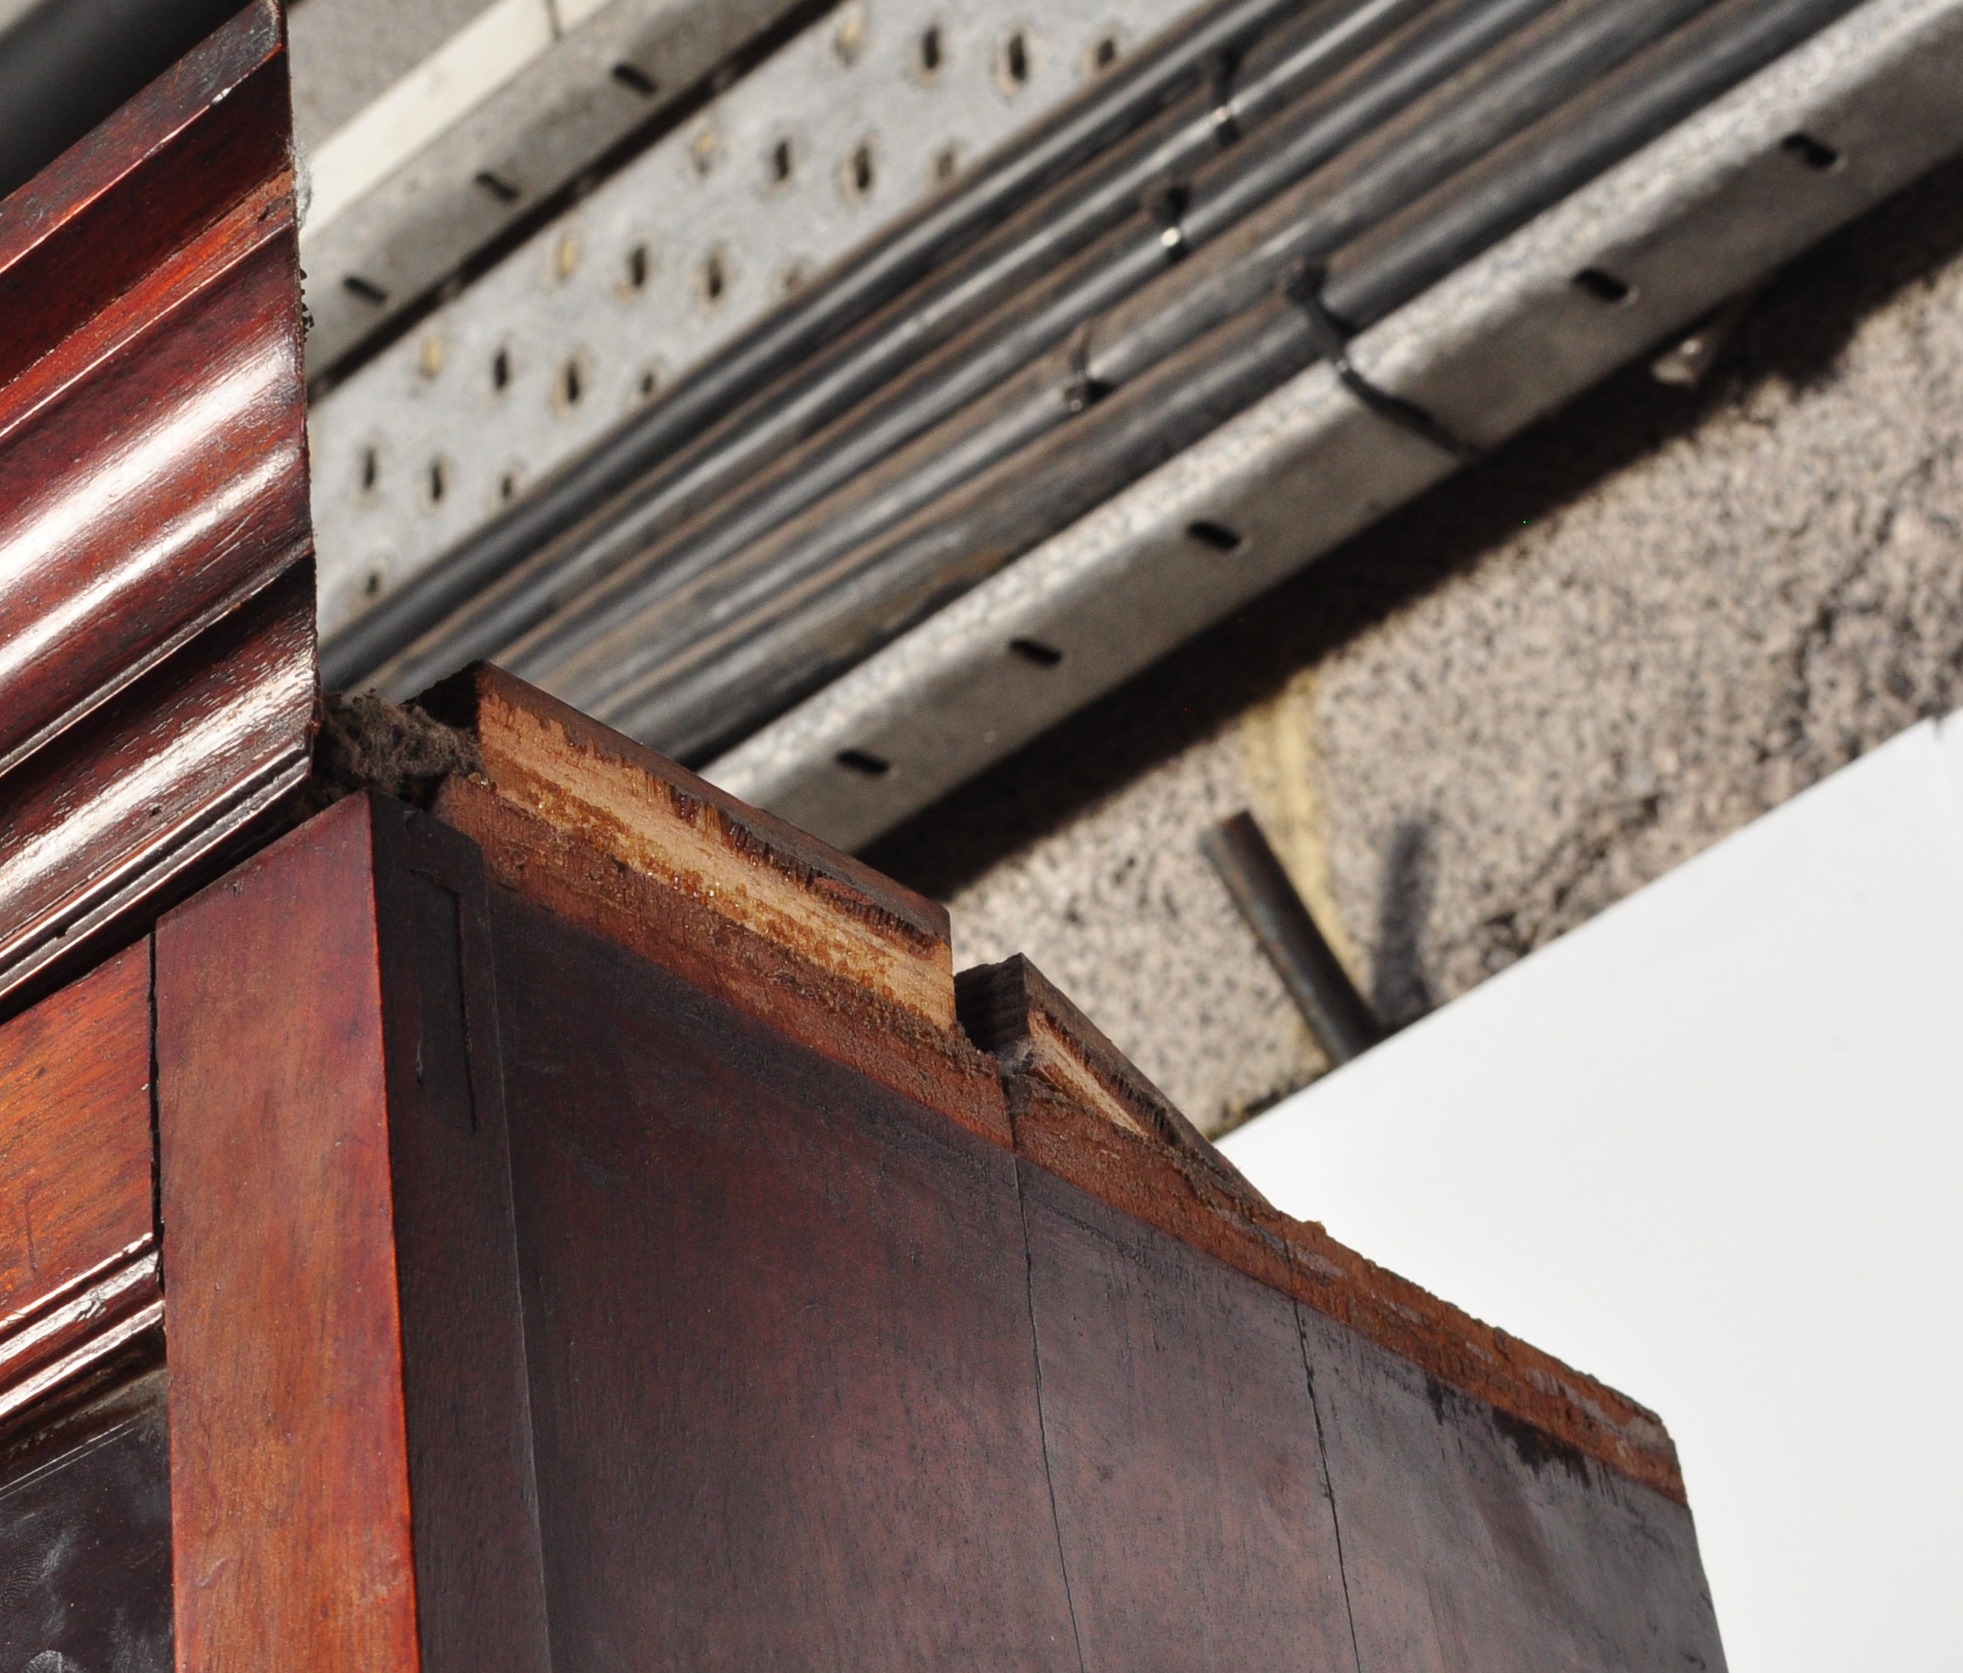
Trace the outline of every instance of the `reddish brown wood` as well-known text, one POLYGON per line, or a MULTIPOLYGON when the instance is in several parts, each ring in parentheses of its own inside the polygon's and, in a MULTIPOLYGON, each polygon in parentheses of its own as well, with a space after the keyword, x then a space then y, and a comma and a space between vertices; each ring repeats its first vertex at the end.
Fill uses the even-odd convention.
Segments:
POLYGON ((964 1012, 999 1045, 1018 1153, 1124 1212, 1241 1270, 1400 1355, 1425 1375, 1542 1432, 1549 1444, 1574 1449, 1681 1504, 1683 1485, 1674 1447, 1659 1419, 1636 1402, 1375 1265, 1332 1239, 1320 1226, 1296 1221, 1269 1206, 1222 1160, 1210 1164, 1190 1140, 1161 1128, 1133 1085, 1122 1108, 1110 1092, 1128 1079, 1105 1061, 1112 1048, 1100 1037, 1070 1039, 1071 1015, 1049 998, 1055 991, 1020 959, 963 975, 964 1012), (1087 1088, 1084 1069, 1103 1062, 1105 1081, 1087 1088), (1012 1020, 1018 1005, 1028 1009, 1025 1022, 1012 1020))
POLYGON ((0 1424, 113 1354, 161 1317, 153 1222, 150 1072, 150 967, 146 941, 0 1028, 0 1424))
POLYGON ((314 687, 311 565, 292 571, 210 629, 183 654, 166 661, 0 782, 6 801, 6 846, 0 850, 0 1001, 49 971, 70 968, 88 953, 91 935, 179 888, 306 780, 314 687))
POLYGON ((1342 1545, 1360 1667, 1426 1673, 1505 1668, 1511 1673, 1567 1673, 1576 1669, 1723 1669, 1725 1662, 1690 1515, 1681 1504, 1487 1403, 1466 1397, 1404 1358, 1304 1307, 1301 1316, 1342 1545))
POLYGON ((16 840, 0 863, 0 1006, 47 982, 51 962, 74 969, 82 941, 131 909, 148 907, 300 778, 313 718, 312 622, 296 240, 282 26, 274 0, 257 1, 0 207, 0 802, 16 840))
POLYGON ((366 798, 349 798, 163 919, 157 930, 157 1043, 179 1668, 544 1670, 545 1655, 508 1180, 481 956, 482 897, 449 832, 414 839, 366 798))
POLYGON ((1006 1146, 1010 1137, 994 1066, 954 1025, 952 957, 946 911, 497 670, 480 666, 430 697, 434 711, 463 733, 478 771, 448 780, 435 797, 437 813, 479 842, 495 879, 559 915, 663 965, 790 1036, 1006 1146))
POLYGON ((177 1666, 186 1673, 222 1668, 414 1668, 417 1664, 414 1573, 389 1151, 380 960, 366 807, 353 800, 248 863, 161 922, 157 932, 157 1050, 170 1390, 177 1666))
POLYGON ((507 896, 497 903, 498 971, 554 1648, 560 1668, 1077 1669, 1041 1447, 1024 1258, 1012 1158, 997 1146, 774 1032, 664 971, 507 896))

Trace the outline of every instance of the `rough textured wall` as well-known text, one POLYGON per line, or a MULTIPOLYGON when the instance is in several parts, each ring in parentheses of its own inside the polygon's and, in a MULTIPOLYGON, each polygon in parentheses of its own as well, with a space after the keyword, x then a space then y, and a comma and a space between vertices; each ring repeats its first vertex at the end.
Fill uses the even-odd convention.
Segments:
POLYGON ((1300 577, 882 843, 874 862, 950 901, 962 963, 1024 949, 1196 1119, 1218 1129, 1308 1080, 1322 1064, 1194 845, 1206 823, 1252 804, 1364 991, 1399 1022, 1453 997, 1898 731, 1963 699, 1963 163, 1939 172, 1795 264, 1759 297, 1702 387, 1685 392, 1632 369, 1300 577))

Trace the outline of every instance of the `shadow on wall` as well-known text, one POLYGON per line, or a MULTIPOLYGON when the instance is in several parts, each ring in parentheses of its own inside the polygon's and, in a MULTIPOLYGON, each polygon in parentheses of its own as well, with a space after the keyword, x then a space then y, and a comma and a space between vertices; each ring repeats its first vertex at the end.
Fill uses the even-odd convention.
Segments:
MULTIPOLYGON (((1963 158, 1940 168, 1791 264, 1769 285, 1702 384, 1691 390, 1659 384, 1641 363, 1626 369, 1476 465, 1438 487, 927 810, 875 846, 866 857, 881 870, 943 899, 1009 855, 1198 741, 1409 601, 1467 570, 1526 523, 1546 517, 1772 379, 1804 391, 1828 377, 1862 320, 1963 252, 1963 158)), ((1431 1003, 1417 954, 1428 896, 1428 831, 1414 825, 1396 837, 1378 923, 1384 962, 1372 996, 1386 1020, 1406 1021, 1431 1003)))

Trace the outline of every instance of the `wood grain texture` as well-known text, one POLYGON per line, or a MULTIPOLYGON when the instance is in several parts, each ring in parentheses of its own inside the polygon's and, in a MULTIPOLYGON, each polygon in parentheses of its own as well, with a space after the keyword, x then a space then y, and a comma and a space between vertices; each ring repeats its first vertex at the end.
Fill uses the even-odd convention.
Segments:
POLYGON ((1045 1481, 1013 1160, 999 1148, 772 1032, 666 972, 509 896, 496 897, 499 985, 554 1650, 560 1667, 807 1669, 1062 1669, 1078 1667, 1045 1481))
POLYGON ((474 733, 486 776, 502 796, 612 856, 618 863, 713 906, 716 911, 839 977, 946 1029, 954 1023, 952 954, 947 910, 765 812, 748 806, 677 765, 497 669, 481 664, 423 700, 443 719, 474 733))
POLYGON ((483 881, 474 850, 458 835, 395 804, 353 796, 280 841, 164 918, 157 929, 158 1102, 167 1278, 179 1667, 426 1668, 433 1673, 545 1673, 549 1666, 531 1465, 527 1386, 483 881))
POLYGON ((1021 1171, 1047 1455, 1078 1636, 1087 1673, 1177 1673, 1229 1667, 1355 1673, 1339 1549, 1292 1300, 1022 1162, 1021 1171))
POLYGON ((33 1435, 0 1446, 0 1668, 39 1673, 169 1673, 172 1666, 171 1545, 165 1398, 162 1372, 150 1371, 39 1427, 33 1435))
POLYGON ((162 919, 156 931, 158 1104, 168 1330, 177 1667, 185 1673, 237 1668, 414 1670, 419 1664, 388 1118, 382 982, 367 803, 355 798, 282 840, 162 919))
POLYGON ((0 850, 0 1005, 89 957, 95 935, 180 892, 306 779, 314 697, 312 575, 310 564, 288 573, 69 732, 1 780, 7 842, 0 850))
POLYGON ((0 1028, 0 1423, 102 1362, 159 1320, 161 1305, 153 1224, 150 1058, 150 967, 147 941, 123 952, 83 979, 0 1028))
POLYGON ((157 901, 264 808, 266 786, 292 789, 311 734, 313 697, 311 595, 296 234, 282 22, 274 0, 258 0, 0 206, 0 808, 19 839, 0 860, 0 1007, 46 987, 51 962, 73 969, 83 940, 157 901), (241 640, 258 634, 255 670, 240 661, 241 640))
POLYGON ((1483 1402, 1467 1398, 1394 1354, 1304 1306, 1301 1317, 1342 1542, 1361 1673, 1463 1673, 1463 1669, 1506 1668, 1511 1673, 1567 1673, 1582 1668, 1722 1673, 1725 1661, 1689 1514, 1682 1505, 1483 1402))

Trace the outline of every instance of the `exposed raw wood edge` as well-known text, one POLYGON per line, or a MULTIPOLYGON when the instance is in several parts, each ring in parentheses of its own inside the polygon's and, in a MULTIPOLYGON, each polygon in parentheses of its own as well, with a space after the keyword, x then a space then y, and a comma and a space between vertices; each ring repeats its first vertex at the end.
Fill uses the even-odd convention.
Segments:
POLYGON ((492 879, 564 919, 650 960, 788 1036, 1007 1149, 1011 1134, 995 1063, 957 1033, 833 971, 723 911, 726 896, 708 900, 622 862, 610 848, 592 843, 580 827, 570 829, 502 796, 488 779, 453 776, 440 786, 431 805, 437 816, 478 842, 492 879))
POLYGON ((996 1057, 1009 1075, 1036 1075, 1058 1092, 1131 1133, 1156 1139, 1205 1168, 1230 1193, 1266 1208, 1265 1199, 1183 1114, 1030 960, 1019 954, 999 964, 969 969, 956 978, 958 1020, 973 1042, 996 1057))
POLYGON ((0 1330, 0 1424, 111 1358, 138 1336, 162 1322, 163 1302, 159 1261, 154 1237, 146 1237, 99 1267, 43 1299, 33 1310, 9 1320, 0 1330))
POLYGON ((632 872, 871 996, 912 1013, 945 1035, 955 1028, 951 939, 946 909, 900 886, 495 668, 479 665, 429 694, 419 704, 437 718, 474 734, 485 780, 498 797, 632 872))
POLYGON ((1530 1427, 1546 1440, 1538 1455, 1577 1452, 1680 1503, 1685 1493, 1674 1448, 1658 1416, 1612 1389, 1453 1307, 1337 1243, 1318 1225, 1297 1222, 1266 1203, 1183 1119, 1163 1123, 1164 1099, 1122 1056, 1023 958, 961 975, 962 1020, 998 1056, 1017 1154, 1111 1205, 1297 1299, 1411 1362, 1430 1376, 1530 1427))

